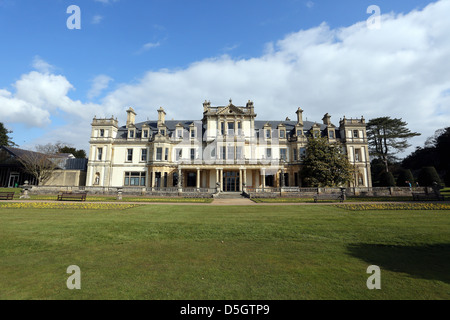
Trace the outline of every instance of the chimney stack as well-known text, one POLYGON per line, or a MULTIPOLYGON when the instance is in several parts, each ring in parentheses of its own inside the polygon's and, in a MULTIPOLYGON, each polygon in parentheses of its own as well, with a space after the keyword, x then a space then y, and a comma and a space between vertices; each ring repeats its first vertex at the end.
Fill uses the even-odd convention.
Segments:
POLYGON ((127 111, 127 119, 126 126, 128 127, 135 124, 135 120, 136 114, 133 108, 131 106, 127 111))
POLYGON ((296 110, 297 116, 297 124, 303 126, 303 120, 302 113, 303 115, 303 110, 299 107, 297 111, 296 110))

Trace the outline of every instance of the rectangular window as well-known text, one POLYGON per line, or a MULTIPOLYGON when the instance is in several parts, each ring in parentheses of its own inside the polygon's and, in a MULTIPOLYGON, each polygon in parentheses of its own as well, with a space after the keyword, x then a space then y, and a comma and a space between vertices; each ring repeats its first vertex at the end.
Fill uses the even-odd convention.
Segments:
POLYGON ((302 130, 297 130, 297 136, 302 136, 302 130))
POLYGON ((355 149, 355 162, 357 162, 361 161, 361 149, 355 149))
POLYGON ((318 138, 320 136, 320 132, 318 131, 314 131, 314 138, 318 138))
POLYGON ((98 155, 98 160, 101 161, 102 159, 103 148, 98 148, 97 157, 98 155))
POLYGON ((236 124, 238 124, 238 129, 237 127, 238 133, 237 131, 238 135, 241 135, 242 133, 242 123, 240 121, 236 124))
POLYGON ((226 147, 221 147, 221 159, 226 159, 226 147))
POLYGON ((145 186, 146 184, 146 173, 144 172, 125 172, 124 182, 124 186, 145 186))
POLYGON ((168 158, 169 150, 167 147, 165 150, 165 155, 164 160, 167 161, 168 161, 168 158))
POLYGON ((353 130, 353 136, 354 138, 358 138, 359 137, 358 132, 358 130, 353 130))
POLYGON ((227 150, 227 160, 234 160, 234 147, 228 147, 227 150))
POLYGON ((266 139, 270 139, 271 137, 271 131, 272 130, 268 129, 266 131, 266 139))
POLYGON ((281 149, 280 150, 280 159, 283 160, 287 160, 287 149, 283 148, 281 149))
POLYGON ((237 160, 241 160, 245 158, 244 157, 242 150, 243 150, 243 147, 239 146, 237 147, 236 148, 236 158, 237 160))
POLYGON ((193 149, 190 149, 190 158, 191 160, 195 160, 195 151, 197 150, 193 149))
POLYGON ((141 152, 141 161, 147 161, 147 151, 148 153, 147 149, 142 149, 141 152))
POLYGON ((335 137, 334 131, 329 131, 329 137, 330 139, 334 139, 335 137))
POLYGON ((144 130, 143 133, 143 138, 148 138, 148 130, 144 130))
POLYGON ((295 161, 299 160, 297 158, 297 150, 295 147, 293 150, 293 160, 295 161))
POLYGON ((183 130, 181 129, 177 129, 177 138, 183 138, 183 130))
POLYGON ((234 135, 234 122, 228 122, 228 130, 227 134, 230 135, 234 135))
POLYGON ((267 148, 266 151, 266 158, 270 159, 272 156, 272 152, 271 148, 267 148))
POLYGON ((162 148, 157 148, 156 153, 156 159, 157 161, 161 161, 162 159, 162 148))
POLYGON ((129 138, 134 138, 134 130, 130 130, 129 133, 129 138))
POLYGON ((195 138, 196 136, 196 130, 195 129, 191 129, 191 135, 190 133, 191 138, 195 138))
POLYGON ((127 149, 127 161, 130 162, 133 160, 133 149, 127 149))
POLYGON ((279 133, 279 137, 282 139, 286 138, 285 137, 285 130, 280 130, 279 133))
POLYGON ((299 157, 300 155, 300 160, 306 157, 306 148, 302 147, 304 148, 300 148, 299 157))
POLYGON ((166 130, 162 129, 160 130, 160 134, 164 136, 165 135, 165 131, 166 130))
POLYGON ((224 133, 225 129, 225 123, 223 122, 221 122, 221 135, 224 135, 225 131, 224 133))
POLYGON ((104 137, 105 133, 105 130, 104 129, 100 129, 100 137, 104 137))

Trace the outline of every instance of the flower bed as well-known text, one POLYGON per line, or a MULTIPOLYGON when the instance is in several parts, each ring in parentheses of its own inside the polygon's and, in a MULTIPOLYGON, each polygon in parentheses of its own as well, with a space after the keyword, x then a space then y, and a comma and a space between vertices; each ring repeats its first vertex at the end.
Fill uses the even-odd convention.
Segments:
POLYGON ((100 210, 121 210, 133 208, 140 205, 134 204, 128 204, 106 203, 82 203, 60 202, 6 202, 4 203, 0 203, 0 208, 26 209, 77 209, 100 210))
POLYGON ((375 210, 450 210, 450 204, 445 203, 377 203, 369 204, 348 204, 336 205, 336 207, 342 208, 348 210, 354 211, 375 210))

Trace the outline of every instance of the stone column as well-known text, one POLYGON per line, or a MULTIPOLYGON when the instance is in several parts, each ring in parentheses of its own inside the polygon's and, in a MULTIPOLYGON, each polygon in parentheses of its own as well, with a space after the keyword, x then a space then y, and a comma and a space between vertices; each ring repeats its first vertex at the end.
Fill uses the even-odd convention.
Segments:
POLYGON ((181 168, 178 168, 178 183, 177 181, 178 192, 182 192, 182 172, 181 168))
POLYGON ((197 168, 197 178, 196 176, 197 180, 197 190, 201 189, 200 188, 200 170, 201 169, 197 168))
POLYGON ((243 171, 241 168, 239 171, 239 191, 242 192, 243 190, 243 171))
POLYGON ((265 169, 261 169, 261 174, 262 184, 263 192, 266 186, 265 185, 265 169))

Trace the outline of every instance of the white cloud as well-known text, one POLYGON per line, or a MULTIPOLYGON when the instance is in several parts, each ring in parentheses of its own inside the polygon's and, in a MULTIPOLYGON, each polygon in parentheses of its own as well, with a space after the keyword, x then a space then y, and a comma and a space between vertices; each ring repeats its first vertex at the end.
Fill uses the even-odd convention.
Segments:
POLYGON ((92 19, 92 24, 100 24, 103 19, 103 16, 99 15, 95 15, 92 19))
POLYGON ((161 45, 160 42, 150 42, 145 44, 135 53, 138 54, 142 54, 142 53, 154 48, 159 47, 161 45))
POLYGON ((33 68, 42 73, 50 73, 54 71, 55 69, 55 67, 48 63, 38 56, 35 56, 32 64, 33 68))
POLYGON ((309 1, 305 4, 308 8, 312 8, 314 6, 314 2, 313 1, 309 1))
POLYGON ((113 79, 108 76, 104 75, 97 75, 92 81, 92 86, 87 96, 90 99, 92 99, 99 96, 104 90, 108 88, 109 84, 113 79))

